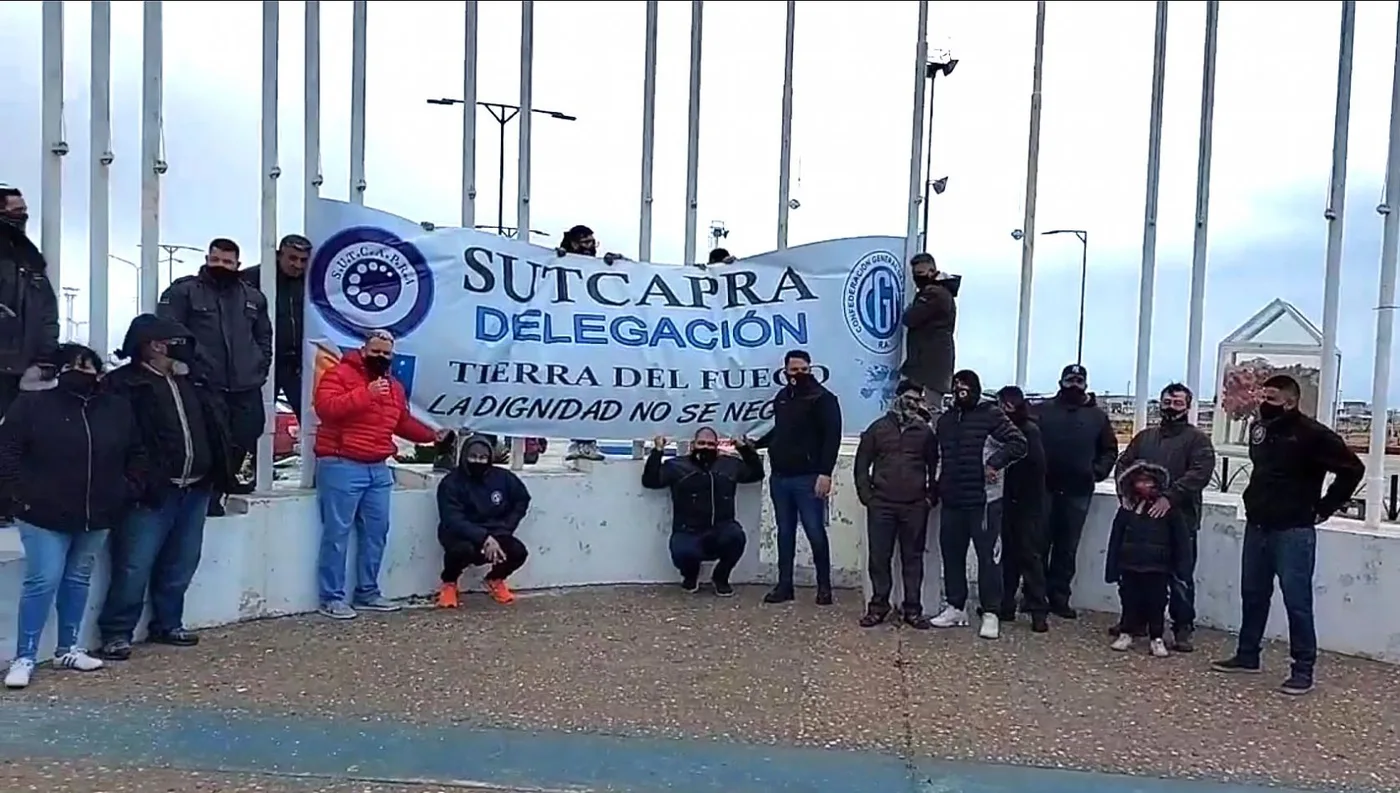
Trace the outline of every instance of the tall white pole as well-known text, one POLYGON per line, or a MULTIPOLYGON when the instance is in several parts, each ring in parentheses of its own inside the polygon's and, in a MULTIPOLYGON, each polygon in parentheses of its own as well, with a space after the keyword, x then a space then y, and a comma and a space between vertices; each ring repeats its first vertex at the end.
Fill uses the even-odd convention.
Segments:
POLYGON ((43 71, 41 127, 43 149, 42 153, 40 249, 47 263, 47 273, 55 292, 61 288, 62 196, 62 159, 69 149, 63 138, 64 45, 63 38, 63 3, 59 0, 45 0, 42 7, 42 53, 43 71))
POLYGON ((1015 367, 1015 383, 1023 388, 1027 381, 1034 265, 1035 224, 1038 183, 1038 169, 1042 107, 1043 66, 1046 12, 1046 2, 1040 0, 1037 4, 1028 144, 1024 214, 1022 228, 1021 272, 1020 276, 1015 367))
POLYGON ((796 0, 787 0, 784 71, 782 98, 779 175, 779 194, 777 236, 777 251, 788 248, 789 219, 791 192, 790 178, 791 170, 791 149, 793 102, 793 86, 795 38, 796 0))
POLYGON ((1335 100, 1332 168, 1327 209, 1324 214, 1327 224, 1322 324, 1322 349, 1320 395, 1317 418, 1329 427, 1334 425, 1338 407, 1339 366, 1337 345, 1346 188, 1355 26, 1355 3, 1351 0, 1344 0, 1342 5, 1337 84, 1335 100))
POLYGON ((532 101, 533 77, 533 36, 534 14, 533 0, 522 0, 520 64, 520 90, 518 124, 519 130, 518 155, 518 184, 517 239, 528 243, 531 237, 530 232, 531 143, 533 106, 532 101))
POLYGON ((659 14, 659 0, 647 0, 646 11, 643 112, 642 125, 642 149, 639 248, 639 261, 650 261, 651 257, 653 214, 653 192, 655 133, 655 112, 657 81, 659 14))
POLYGON ((698 226, 698 185, 702 52, 703 18, 703 0, 692 0, 688 130, 686 193, 686 212, 684 254, 684 264, 695 264, 696 254, 698 226))
POLYGON ((350 197, 352 203, 363 205, 367 184, 365 178, 367 83, 366 78, 367 56, 367 0, 354 0, 352 16, 352 66, 351 89, 350 197))
MULTIPOLYGON (((304 188, 303 229, 309 236, 313 226, 313 217, 323 180, 321 170, 321 113, 320 0, 307 0, 305 7, 304 56, 304 188)), ((301 470, 301 487, 308 488, 314 486, 315 467, 308 452, 315 446, 316 418, 311 406, 314 383, 314 355, 310 354, 303 340, 303 376, 301 380, 301 394, 294 397, 300 400, 302 407, 299 440, 303 452, 301 470)), ((307 307, 304 301, 302 306, 294 310, 301 312, 303 318, 301 327, 306 328, 305 318, 307 307)), ((313 239, 313 245, 321 242, 313 239)))
POLYGON ((927 38, 929 15, 929 0, 921 0, 918 4, 918 15, 914 77, 913 111, 911 129, 911 153, 908 189, 907 222, 904 257, 906 263, 914 254, 918 243, 920 208, 922 197, 922 161, 924 125, 924 111, 926 98, 927 38))
POLYGON ((1219 0, 1209 0, 1207 4, 1198 157, 1196 211, 1190 291, 1188 330, 1187 384, 1195 396, 1189 410, 1189 420, 1194 424, 1198 416, 1201 388, 1203 341, 1204 305, 1208 242, 1208 223, 1213 133, 1213 116, 1218 36, 1219 0))
POLYGON ((141 167, 140 280, 139 306, 142 313, 154 312, 160 293, 159 253, 161 180, 168 167, 162 158, 163 88, 163 9, 161 0, 144 0, 143 13, 141 167))
POLYGON ((463 228, 471 229, 475 227, 476 164, 477 71, 479 15, 478 0, 467 0, 465 12, 463 94, 462 110, 463 114, 461 222, 463 228))
MULTIPOLYGON (((261 192, 260 247, 262 271, 260 287, 267 299, 268 309, 273 316, 273 359, 269 365, 270 372, 276 372, 277 345, 275 316, 278 304, 276 268, 277 226, 277 181, 281 171, 278 162, 278 100, 279 0, 262 0, 261 164, 262 175, 261 192)), ((264 492, 271 488, 273 476, 273 441, 276 424, 276 379, 270 375, 262 387, 265 422, 263 433, 259 439, 256 462, 256 488, 264 492)))
POLYGON ((109 340, 109 268, 110 236, 110 165, 114 159, 111 150, 111 7, 109 0, 96 0, 91 7, 90 120, 89 277, 89 316, 88 345, 105 358, 112 349, 109 340))
POLYGON ((1397 247, 1400 243, 1400 18, 1397 18, 1396 47, 1391 103, 1387 172, 1384 202, 1377 210, 1384 216, 1379 292, 1376 311, 1376 342, 1371 403, 1371 426, 1365 490, 1366 525, 1377 527, 1382 519, 1382 501, 1385 478, 1384 466, 1389 426, 1389 391, 1397 282, 1397 247))
POLYGON ((1168 13, 1167 0, 1157 0, 1153 72, 1144 227, 1141 268, 1135 382, 1135 404, 1134 431, 1141 431, 1146 425, 1147 409, 1150 387, 1150 360, 1155 282, 1155 256, 1160 176, 1168 13))

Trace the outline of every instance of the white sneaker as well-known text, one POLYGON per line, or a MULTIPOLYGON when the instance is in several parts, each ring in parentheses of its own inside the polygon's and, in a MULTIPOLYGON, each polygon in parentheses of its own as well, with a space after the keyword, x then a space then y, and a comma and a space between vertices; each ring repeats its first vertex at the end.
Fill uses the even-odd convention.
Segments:
POLYGON ((970 623, 966 611, 949 606, 945 606, 930 622, 935 628, 948 628, 966 626, 970 623))
POLYGON ((102 669, 105 665, 103 661, 92 656, 84 649, 75 647, 63 654, 55 657, 54 665, 60 668, 84 672, 96 671, 102 669))
POLYGON ((11 689, 19 689, 26 688, 30 683, 35 666, 34 659, 20 658, 12 661, 4 680, 5 687, 11 689))
POLYGON ((1133 636, 1128 632, 1123 632, 1117 636, 1110 646, 1112 650, 1119 651, 1126 651, 1130 649, 1133 643, 1133 636))
POLYGON ((982 616, 981 626, 979 632, 979 636, 984 639, 998 639, 1000 634, 1000 624, 999 617, 995 614, 987 613, 982 616))
POLYGON ((1149 650, 1152 656, 1160 658, 1168 657, 1169 653, 1167 648, 1162 638, 1151 639, 1149 650))

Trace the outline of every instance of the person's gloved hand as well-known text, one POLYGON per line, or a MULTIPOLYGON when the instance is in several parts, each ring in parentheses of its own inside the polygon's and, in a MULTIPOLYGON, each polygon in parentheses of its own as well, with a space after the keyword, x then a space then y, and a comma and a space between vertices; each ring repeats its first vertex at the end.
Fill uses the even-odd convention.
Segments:
POLYGON ((555 252, 557 257, 563 257, 567 255, 567 251, 560 247, 556 247, 555 252))
POLYGON ((604 264, 611 265, 620 260, 625 261, 629 261, 626 257, 620 254, 610 252, 604 254, 603 258, 604 264))

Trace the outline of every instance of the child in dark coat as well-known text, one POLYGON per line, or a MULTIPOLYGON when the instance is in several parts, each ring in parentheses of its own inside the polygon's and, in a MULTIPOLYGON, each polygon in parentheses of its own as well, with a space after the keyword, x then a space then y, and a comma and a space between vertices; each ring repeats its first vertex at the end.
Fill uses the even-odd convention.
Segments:
POLYGON ((1134 636, 1145 628, 1150 640, 1150 653, 1158 658, 1168 654, 1163 638, 1170 583, 1173 574, 1188 578, 1192 573, 1189 564, 1189 529, 1179 510, 1172 507, 1161 497, 1169 483, 1169 475, 1163 467, 1140 461, 1126 469, 1118 480, 1120 507, 1115 517, 1110 535, 1105 568, 1105 582, 1118 584, 1122 616, 1121 630, 1111 649, 1123 652, 1131 648, 1134 636))

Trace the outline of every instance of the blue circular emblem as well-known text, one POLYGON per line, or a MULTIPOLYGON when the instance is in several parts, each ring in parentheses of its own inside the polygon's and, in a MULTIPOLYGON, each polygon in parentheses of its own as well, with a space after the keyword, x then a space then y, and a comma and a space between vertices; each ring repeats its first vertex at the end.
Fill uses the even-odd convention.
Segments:
POLYGON ((415 245, 384 229, 360 226, 340 231, 317 248, 306 278, 312 304, 328 323, 347 335, 360 336, 372 330, 385 330, 400 339, 415 330, 427 316, 433 301, 434 286, 432 274, 423 255, 415 245))
POLYGON ((875 251, 866 254, 858 260, 847 277, 843 294, 843 315, 854 339, 870 352, 882 355, 892 353, 898 348, 905 289, 905 282, 901 260, 889 251, 875 251))

